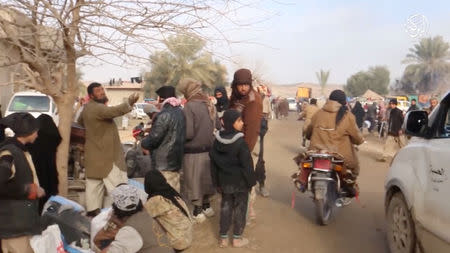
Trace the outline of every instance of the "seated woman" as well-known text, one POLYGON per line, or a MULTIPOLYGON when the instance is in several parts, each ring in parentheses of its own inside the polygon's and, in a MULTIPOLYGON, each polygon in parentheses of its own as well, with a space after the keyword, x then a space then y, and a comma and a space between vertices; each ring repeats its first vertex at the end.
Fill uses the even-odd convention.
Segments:
POLYGON ((167 246, 167 241, 161 228, 157 222, 154 222, 153 218, 149 216, 147 212, 143 210, 143 206, 138 193, 138 189, 130 185, 121 185, 113 190, 112 194, 113 204, 112 206, 115 217, 123 222, 123 226, 118 231, 110 245, 101 251, 103 253, 143 253, 152 252, 164 253, 173 252, 173 250, 167 246))
POLYGON ((151 170, 146 174, 144 184, 146 193, 148 194, 148 201, 144 204, 150 216, 156 219, 166 232, 171 246, 176 250, 183 250, 189 247, 192 241, 192 221, 187 206, 177 191, 168 184, 164 176, 157 170, 151 170))

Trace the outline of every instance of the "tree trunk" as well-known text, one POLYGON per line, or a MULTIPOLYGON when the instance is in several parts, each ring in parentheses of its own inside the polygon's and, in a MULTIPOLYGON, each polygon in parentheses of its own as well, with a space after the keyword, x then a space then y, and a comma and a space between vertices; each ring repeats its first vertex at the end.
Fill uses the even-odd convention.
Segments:
POLYGON ((71 126, 73 115, 73 108, 74 100, 73 96, 65 95, 63 99, 55 101, 57 105, 59 114, 59 123, 58 127, 62 140, 58 148, 57 153, 56 161, 58 173, 59 185, 58 189, 61 196, 67 196, 68 192, 68 168, 69 148, 70 140, 71 126))

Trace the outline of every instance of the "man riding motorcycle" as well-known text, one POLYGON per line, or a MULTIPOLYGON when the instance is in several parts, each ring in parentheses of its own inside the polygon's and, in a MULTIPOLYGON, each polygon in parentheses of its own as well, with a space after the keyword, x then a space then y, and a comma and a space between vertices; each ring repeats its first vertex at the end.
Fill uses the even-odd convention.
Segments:
POLYGON ((334 90, 330 95, 329 99, 323 107, 313 117, 310 124, 307 128, 305 134, 310 141, 309 150, 325 150, 340 154, 344 159, 344 165, 346 169, 346 175, 344 176, 349 196, 347 197, 353 197, 359 192, 355 183, 356 179, 359 174, 359 164, 354 145, 361 145, 364 141, 362 135, 357 126, 354 115, 348 110, 345 93, 341 90, 334 90))

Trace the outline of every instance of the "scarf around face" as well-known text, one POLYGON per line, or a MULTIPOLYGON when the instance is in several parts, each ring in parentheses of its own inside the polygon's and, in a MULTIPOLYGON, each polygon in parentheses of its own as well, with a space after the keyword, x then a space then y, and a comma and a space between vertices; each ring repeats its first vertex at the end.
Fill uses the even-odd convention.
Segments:
POLYGON ((182 213, 189 217, 189 215, 185 209, 181 205, 176 198, 182 199, 179 193, 167 183, 167 181, 160 171, 156 170, 150 170, 145 176, 144 185, 145 191, 148 195, 148 199, 155 196, 161 196, 171 201, 174 205, 178 207, 182 213))

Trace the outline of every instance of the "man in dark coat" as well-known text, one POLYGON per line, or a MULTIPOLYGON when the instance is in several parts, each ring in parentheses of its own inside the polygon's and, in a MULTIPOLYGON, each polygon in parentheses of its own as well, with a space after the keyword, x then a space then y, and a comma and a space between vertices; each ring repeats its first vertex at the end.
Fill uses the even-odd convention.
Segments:
POLYGON ((383 155, 377 160, 382 161, 386 161, 387 157, 392 154, 397 152, 398 150, 404 146, 402 138, 403 136, 402 127, 404 118, 403 117, 403 112, 397 108, 397 99, 391 99, 389 104, 391 109, 389 117, 388 126, 388 135, 385 144, 383 155))
POLYGON ((354 106, 351 112, 354 114, 357 125, 360 130, 362 130, 363 123, 365 115, 365 112, 360 102, 358 101, 357 101, 354 106))
POLYGON ((180 193, 180 176, 179 172, 182 166, 182 162, 184 153, 184 148, 186 127, 184 115, 181 106, 181 101, 175 97, 175 89, 171 86, 163 86, 155 92, 159 95, 158 100, 162 105, 161 111, 155 116, 150 133, 142 140, 141 145, 144 150, 150 151, 151 155, 152 169, 158 169, 164 176, 170 185, 180 193))
POLYGON ((29 240, 32 236, 41 232, 38 209, 38 199, 45 196, 45 191, 40 186, 31 156, 28 151, 26 145, 35 141, 38 135, 38 125, 35 118, 30 113, 14 113, 0 120, 0 123, 10 128, 14 132, 15 136, 7 139, 3 142, 0 148, 0 225, 0 235, 2 250, 7 253, 33 253, 29 240))
POLYGON ((419 108, 416 103, 416 99, 412 99, 411 102, 411 104, 407 111, 408 112, 412 111, 419 110, 419 108))

